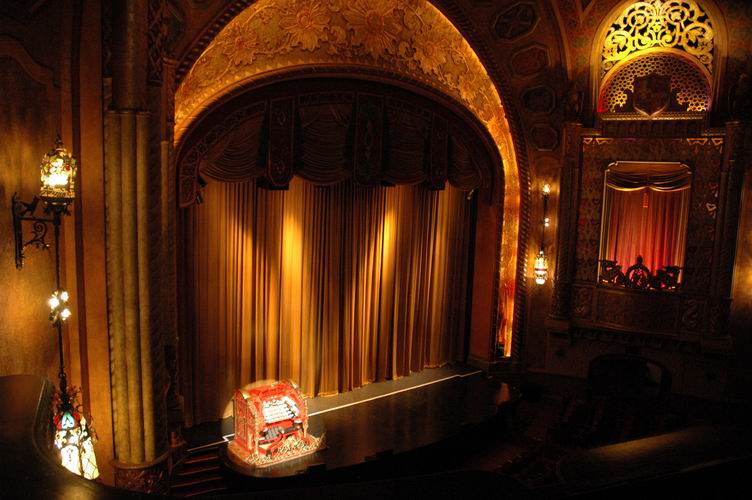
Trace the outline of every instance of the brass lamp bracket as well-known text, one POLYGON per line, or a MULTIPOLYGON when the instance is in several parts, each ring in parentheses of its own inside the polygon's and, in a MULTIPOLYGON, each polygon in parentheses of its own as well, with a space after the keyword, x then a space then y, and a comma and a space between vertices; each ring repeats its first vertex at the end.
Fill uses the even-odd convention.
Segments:
POLYGON ((21 269, 24 263, 26 247, 32 246, 44 250, 48 250, 50 245, 46 240, 48 229, 48 224, 60 225, 60 215, 69 213, 67 204, 43 203, 43 212, 48 217, 36 215, 41 201, 40 196, 34 196, 31 202, 24 202, 18 198, 18 193, 13 193, 11 209, 13 220, 13 227, 15 242, 15 263, 17 269, 21 269), (31 238, 24 242, 23 227, 24 222, 32 223, 31 232, 31 238))

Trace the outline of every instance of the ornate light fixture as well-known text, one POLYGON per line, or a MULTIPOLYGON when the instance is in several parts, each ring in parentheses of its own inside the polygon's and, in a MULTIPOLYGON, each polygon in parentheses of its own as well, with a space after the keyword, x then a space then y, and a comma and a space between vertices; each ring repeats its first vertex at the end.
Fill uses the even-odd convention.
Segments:
POLYGON ((77 170, 77 160, 63 146, 61 138, 57 136, 55 148, 47 153, 43 159, 40 166, 41 172, 41 182, 40 197, 49 204, 61 204, 66 206, 71 203, 75 198, 75 178, 77 170))
POLYGON ((84 417, 78 399, 78 392, 68 387, 64 363, 62 325, 72 315, 68 305, 69 293, 61 287, 59 242, 62 215, 70 215, 69 207, 75 198, 75 181, 77 170, 77 161, 63 146, 61 139, 57 137, 55 148, 47 153, 40 164, 41 178, 40 193, 28 203, 19 200, 16 192, 11 199, 15 241, 15 262, 18 269, 23 267, 26 247, 31 246, 47 250, 50 246, 46 241, 48 224, 52 224, 54 233, 56 288, 48 300, 50 311, 49 318, 57 333, 59 353, 59 390, 54 407, 55 414, 52 422, 55 428, 54 444, 61 452, 61 464, 71 471, 88 479, 95 479, 99 475, 93 446, 94 432, 84 417), (32 222, 32 237, 25 242, 23 235, 23 222, 32 222), (41 201, 43 215, 36 214, 41 201))
POLYGON ((550 184, 544 184, 542 189, 543 205, 543 211, 542 228, 540 248, 534 264, 534 277, 537 285, 543 285, 547 281, 548 275, 548 270, 547 259, 545 253, 545 231, 550 225, 550 219, 548 215, 548 199, 551 191, 550 184))
MULTIPOLYGON (((75 198, 75 178, 77 171, 77 161, 63 146, 61 139, 57 137, 56 146, 45 155, 40 165, 41 177, 40 193, 27 203, 18 199, 17 192, 13 195, 11 208, 13 217, 13 221, 15 241, 15 262, 18 269, 23 267, 26 247, 32 246, 43 249, 48 249, 49 245, 46 241, 49 222, 54 226, 56 242, 59 237, 59 229, 61 222, 61 216, 70 214, 68 208, 75 198), (32 222, 32 237, 24 242, 23 229, 23 222, 32 222), (43 216, 36 214, 41 200, 42 206, 43 216)), ((59 259, 57 248, 56 244, 56 255, 59 259)))
POLYGON ((538 255, 535 260, 535 264, 534 271, 535 281, 537 285, 542 285, 546 282, 548 277, 548 273, 547 260, 543 250, 540 250, 538 255))

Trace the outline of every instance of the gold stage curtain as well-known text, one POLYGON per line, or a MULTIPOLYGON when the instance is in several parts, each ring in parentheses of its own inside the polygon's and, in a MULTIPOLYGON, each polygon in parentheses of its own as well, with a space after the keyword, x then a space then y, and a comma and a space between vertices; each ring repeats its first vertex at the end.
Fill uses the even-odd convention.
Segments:
POLYGON ((271 191, 257 187, 255 181, 236 183, 210 182, 204 192, 204 203, 183 211, 185 283, 183 321, 183 355, 186 360, 181 375, 189 424, 220 418, 234 390, 255 380, 292 378, 308 396, 331 394, 464 358, 468 292, 468 254, 472 210, 465 193, 449 186, 443 191, 431 191, 419 184, 390 187, 361 187, 349 181, 323 188, 296 177, 287 191, 271 191))

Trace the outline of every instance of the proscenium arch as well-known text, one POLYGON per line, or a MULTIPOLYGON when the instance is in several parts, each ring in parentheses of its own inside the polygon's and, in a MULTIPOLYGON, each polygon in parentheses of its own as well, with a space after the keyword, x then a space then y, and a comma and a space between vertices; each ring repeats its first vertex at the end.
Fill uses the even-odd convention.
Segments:
MULTIPOLYGON (((592 47, 590 58, 590 86, 593 109, 597 109, 600 93, 607 80, 611 79, 616 72, 627 63, 647 53, 667 53, 677 55, 680 51, 676 49, 655 48, 645 49, 633 53, 623 62, 618 64, 613 68, 602 78, 600 73, 601 69, 601 57, 605 40, 610 28, 624 10, 631 5, 639 2, 635 0, 625 0, 617 3, 601 21, 591 45, 592 47)), ((713 26, 714 53, 712 74, 697 61, 692 61, 708 79, 712 96, 711 109, 715 109, 718 104, 721 77, 725 74, 725 69, 727 50, 727 30, 724 17, 713 0, 691 0, 702 8, 707 15, 713 26)), ((695 59, 692 55, 686 53, 682 56, 687 60, 695 59)))
POLYGON ((503 160, 504 195, 498 279, 507 292, 502 307, 506 314, 503 337, 517 343, 511 334, 519 317, 519 294, 514 293, 518 271, 518 252, 521 217, 521 178, 509 124, 497 88, 474 50, 453 24, 427 0, 260 0, 239 13, 221 29, 185 75, 175 95, 175 141, 178 152, 187 132, 207 110, 228 96, 245 90, 268 77, 307 69, 314 70, 344 68, 388 75, 398 81, 414 82, 458 102, 483 124, 503 160))

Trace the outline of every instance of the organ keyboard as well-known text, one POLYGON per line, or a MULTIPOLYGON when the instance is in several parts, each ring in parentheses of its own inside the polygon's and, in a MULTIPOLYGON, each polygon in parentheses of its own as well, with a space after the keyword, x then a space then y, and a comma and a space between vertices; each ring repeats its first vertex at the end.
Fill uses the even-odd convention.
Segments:
POLYGON ((304 398, 296 385, 288 380, 261 387, 236 391, 233 399, 235 436, 229 447, 230 451, 247 463, 262 467, 315 452, 322 445, 322 439, 309 435, 307 431, 308 423, 307 407, 304 398))

